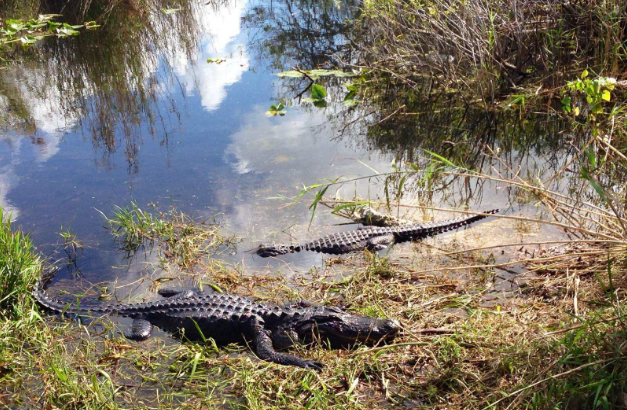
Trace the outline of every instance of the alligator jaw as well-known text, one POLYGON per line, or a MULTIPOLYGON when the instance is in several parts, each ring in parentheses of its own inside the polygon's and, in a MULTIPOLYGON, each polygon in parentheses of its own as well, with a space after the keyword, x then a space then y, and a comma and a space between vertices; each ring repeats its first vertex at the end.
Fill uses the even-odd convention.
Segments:
POLYGON ((305 334, 304 340, 309 339, 307 332, 314 334, 323 341, 328 341, 331 347, 336 348, 344 348, 359 343, 371 345, 381 342, 389 341, 395 338, 401 328, 399 322, 395 320, 385 319, 380 319, 354 315, 344 313, 340 315, 314 318, 315 323, 302 325, 297 333, 301 334, 305 334))

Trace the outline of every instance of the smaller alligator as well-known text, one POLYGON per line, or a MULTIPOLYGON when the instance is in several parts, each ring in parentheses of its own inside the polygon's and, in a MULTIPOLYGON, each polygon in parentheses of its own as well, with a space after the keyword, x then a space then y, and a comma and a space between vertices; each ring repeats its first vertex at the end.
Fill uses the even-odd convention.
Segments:
POLYGON ((303 251, 312 251, 336 255, 365 250, 380 250, 385 249, 394 244, 410 241, 414 241, 462 227, 485 218, 489 215, 499 213, 498 209, 485 211, 482 215, 474 215, 437 222, 386 227, 368 227, 356 230, 331 234, 320 239, 301 245, 273 244, 261 244, 255 253, 262 257, 270 257, 303 251))
POLYGON ((335 348, 346 347, 358 343, 373 344, 394 338, 401 327, 396 320, 370 318, 351 314, 340 308, 314 305, 306 302, 296 302, 282 306, 260 303, 248 298, 229 294, 199 294, 191 290, 162 290, 158 293, 166 299, 146 303, 124 304, 79 303, 80 305, 60 301, 49 296, 43 287, 50 279, 38 283, 32 293, 37 302, 43 307, 54 312, 74 316, 100 316, 112 314, 133 319, 131 329, 123 334, 130 340, 144 340, 150 337, 153 325, 188 340, 203 340, 211 338, 218 344, 240 343, 250 345, 258 357, 264 360, 284 365, 291 365, 320 371, 324 365, 318 362, 279 352, 298 343, 310 343, 315 340, 328 341, 330 346, 335 348))

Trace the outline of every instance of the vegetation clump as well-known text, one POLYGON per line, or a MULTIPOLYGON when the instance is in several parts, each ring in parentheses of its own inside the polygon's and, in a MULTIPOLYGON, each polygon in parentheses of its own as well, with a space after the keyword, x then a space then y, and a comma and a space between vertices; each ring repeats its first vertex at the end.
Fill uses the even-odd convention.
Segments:
POLYGON ((489 104, 511 94, 519 94, 528 87, 533 88, 535 94, 553 95, 570 76, 587 68, 609 77, 621 75, 627 62, 627 49, 624 40, 624 31, 627 26, 627 6, 620 0, 560 3, 548 0, 520 3, 508 0, 484 1, 435 0, 421 1, 382 0, 365 3, 364 15, 359 22, 366 40, 355 42, 355 46, 363 53, 363 64, 388 81, 414 87, 436 80, 442 87, 461 91, 460 97, 470 103, 479 96, 481 101, 489 104))
POLYGON ((6 319, 12 319, 26 315, 32 306, 32 302, 29 295, 29 291, 39 279, 42 269, 42 259, 35 251, 29 235, 18 230, 14 231, 12 227, 11 216, 4 213, 0 207, 0 315, 6 319))
POLYGON ((185 214, 173 209, 167 212, 153 213, 142 210, 136 203, 132 202, 130 207, 125 208, 117 207, 114 215, 111 219, 103 215, 113 236, 120 241, 121 249, 125 250, 129 255, 138 251, 141 246, 157 244, 165 260, 177 265, 184 269, 190 269, 199 262, 200 258, 214 252, 222 246, 231 246, 234 238, 229 238, 219 235, 218 225, 207 220, 196 221, 185 214))

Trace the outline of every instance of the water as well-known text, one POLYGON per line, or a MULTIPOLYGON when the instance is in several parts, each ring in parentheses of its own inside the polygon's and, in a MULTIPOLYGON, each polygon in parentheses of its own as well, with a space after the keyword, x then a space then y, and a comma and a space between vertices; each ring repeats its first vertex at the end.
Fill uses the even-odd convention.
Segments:
MULTIPOLYGON (((396 123, 394 133, 377 125, 366 128, 365 109, 349 111, 341 103, 345 91, 339 80, 327 81, 331 103, 322 110, 295 98, 308 82, 280 80, 275 74, 298 65, 307 69, 333 60, 332 53, 346 53, 345 20, 356 14, 356 5, 349 2, 264 2, 237 1, 217 5, 194 2, 171 16, 156 11, 141 19, 143 26, 133 26, 121 16, 119 23, 69 39, 51 39, 25 54, 25 62, 3 71, 0 102, 5 108, 3 142, 0 146, 0 204, 9 211, 45 255, 52 254, 60 242, 59 231, 69 228, 85 246, 77 265, 88 282, 113 281, 130 284, 148 273, 156 259, 155 252, 134 259, 131 266, 103 226, 105 221, 99 211, 111 216, 116 206, 128 206, 134 200, 140 207, 167 210, 173 206, 197 218, 214 216, 223 223, 223 230, 240 238, 236 254, 220 256, 252 274, 257 272, 286 274, 323 266, 323 256, 307 253, 286 256, 283 261, 261 259, 247 252, 261 242, 311 239, 340 229, 345 220, 320 207, 310 226, 309 198, 290 206, 276 196, 294 197, 304 186, 341 176, 349 178, 389 171, 391 160, 414 159, 422 147, 442 146, 442 139, 455 138, 451 133, 438 137, 436 126, 428 133, 396 123), (266 110, 280 100, 288 101, 287 116, 267 117, 266 110), (223 63, 207 63, 207 59, 225 58, 223 63), (350 128, 343 127, 347 121, 354 121, 350 128)), ((436 193, 428 197, 439 207, 468 205, 475 210, 509 206, 511 199, 496 182, 478 187, 457 182, 456 196, 436 193)), ((527 161, 524 168, 556 167, 568 158, 567 154, 552 162, 541 149, 529 154, 533 142, 511 151, 527 161)), ((383 196, 382 185, 364 180, 343 186, 337 194, 345 198, 383 196)), ((487 244, 503 240, 503 233, 520 238, 512 224, 494 222, 485 229, 495 234, 478 237, 469 231, 457 234, 487 244)), ((398 248, 398 255, 412 255, 412 246, 398 248)), ((453 119, 442 116, 431 120, 452 125, 453 119)), ((534 213, 532 208, 517 206, 514 211, 534 213)), ((405 200, 418 204, 419 192, 405 200)), ((487 143, 495 144, 495 138, 485 133, 487 143)), ((72 280, 66 271, 59 278, 72 280)), ((420 220, 424 215, 419 212, 413 216, 420 220)))

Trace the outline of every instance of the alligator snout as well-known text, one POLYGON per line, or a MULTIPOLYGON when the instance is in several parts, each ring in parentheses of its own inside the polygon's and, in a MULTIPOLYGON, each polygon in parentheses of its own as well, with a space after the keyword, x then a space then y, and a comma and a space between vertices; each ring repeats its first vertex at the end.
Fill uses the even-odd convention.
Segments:
POLYGON ((396 337, 401 328, 400 322, 395 319, 381 319, 376 321, 368 338, 374 341, 383 340, 390 340, 396 337))

